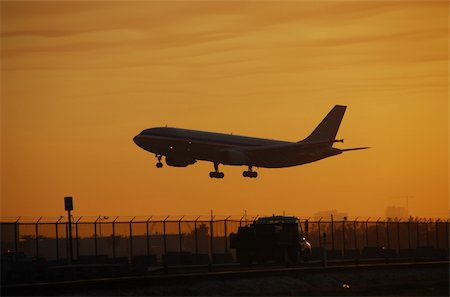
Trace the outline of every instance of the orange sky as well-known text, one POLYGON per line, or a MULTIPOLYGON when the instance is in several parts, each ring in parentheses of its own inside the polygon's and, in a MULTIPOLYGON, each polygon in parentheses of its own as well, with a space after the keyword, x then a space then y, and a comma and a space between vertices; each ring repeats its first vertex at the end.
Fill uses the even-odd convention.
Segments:
POLYGON ((1 216, 52 216, 64 214, 63 196, 74 195, 76 215, 208 214, 211 209, 220 214, 263 214, 282 213, 312 216, 316 211, 334 209, 347 212, 351 216, 383 216, 388 205, 405 206, 405 200, 397 197, 411 194, 410 215, 445 218, 449 216, 448 75, 448 1, 429 2, 310 1, 233 1, 39 2, 1 1, 1 216), (213 165, 204 161, 185 168, 156 168, 154 156, 137 147, 132 141, 133 136, 145 128, 163 125, 296 141, 305 138, 335 104, 349 105, 337 137, 346 139, 339 147, 373 146, 371 150, 351 152, 303 166, 284 169, 259 169, 258 179, 243 179, 243 167, 222 166, 226 179, 213 181, 207 176, 213 165))

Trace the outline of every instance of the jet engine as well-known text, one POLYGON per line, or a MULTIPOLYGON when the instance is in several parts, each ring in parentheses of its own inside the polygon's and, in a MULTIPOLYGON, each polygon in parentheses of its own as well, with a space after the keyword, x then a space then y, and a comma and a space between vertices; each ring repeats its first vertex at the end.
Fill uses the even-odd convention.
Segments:
POLYGON ((189 165, 196 163, 196 160, 192 158, 182 157, 177 156, 173 155, 168 155, 170 156, 166 156, 166 164, 170 166, 177 167, 186 167, 189 165))
POLYGON ((246 165, 248 162, 248 158, 246 154, 242 152, 234 150, 227 150, 223 152, 223 164, 232 165, 246 165))

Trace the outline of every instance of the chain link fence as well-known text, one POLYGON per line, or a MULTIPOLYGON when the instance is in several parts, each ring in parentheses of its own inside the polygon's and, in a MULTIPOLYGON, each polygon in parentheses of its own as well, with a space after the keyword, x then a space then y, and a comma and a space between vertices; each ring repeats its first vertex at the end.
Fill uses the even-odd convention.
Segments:
MULTIPOLYGON (((100 217, 94 218, 74 218, 71 226, 73 237, 73 259, 80 263, 112 259, 128 263, 147 261, 147 265, 153 264, 176 265, 230 263, 236 261, 235 251, 230 248, 229 235, 237 232, 239 227, 252 223, 257 218, 246 218, 234 219, 230 217, 218 218, 204 218, 200 217, 192 219, 167 217, 163 218, 136 218, 114 217, 100 217)), ((300 232, 306 237, 313 247, 313 257, 320 258, 324 248, 334 258, 371 257, 371 251, 382 249, 397 257, 417 255, 417 250, 434 250, 448 256, 449 242, 449 221, 437 220, 397 220, 377 221, 345 220, 337 221, 323 219, 314 221, 300 220, 300 232)), ((65 263, 70 259, 68 231, 69 223, 62 218, 41 218, 33 220, 19 218, 14 220, 4 220, 0 223, 1 241, 1 253, 16 252, 34 259, 44 259, 49 262, 65 263)))

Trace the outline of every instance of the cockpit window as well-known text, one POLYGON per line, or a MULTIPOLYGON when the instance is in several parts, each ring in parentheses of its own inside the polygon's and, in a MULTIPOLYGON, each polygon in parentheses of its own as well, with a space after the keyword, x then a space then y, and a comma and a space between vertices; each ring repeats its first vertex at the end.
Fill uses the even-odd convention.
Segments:
POLYGON ((147 135, 162 136, 167 136, 172 135, 171 130, 167 128, 149 128, 151 129, 147 129, 143 131, 142 132, 142 133, 147 135))

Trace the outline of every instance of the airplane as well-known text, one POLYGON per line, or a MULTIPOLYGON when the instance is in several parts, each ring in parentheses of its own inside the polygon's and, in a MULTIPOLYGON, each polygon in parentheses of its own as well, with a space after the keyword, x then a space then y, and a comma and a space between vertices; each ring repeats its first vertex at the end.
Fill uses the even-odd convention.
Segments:
POLYGON ((156 168, 163 168, 161 160, 164 155, 167 166, 184 167, 195 163, 199 160, 212 162, 215 170, 209 173, 210 178, 224 178, 224 173, 219 171, 219 164, 227 165, 248 166, 248 170, 243 171, 243 177, 256 178, 259 174, 252 168, 279 168, 295 166, 313 162, 349 151, 366 149, 370 147, 362 147, 342 149, 333 148, 333 143, 345 141, 335 139, 336 135, 347 106, 336 105, 309 136, 303 140, 295 142, 258 138, 229 134, 208 132, 168 127, 157 127, 144 130, 132 139, 136 144, 143 149, 155 154, 157 159, 156 168))

